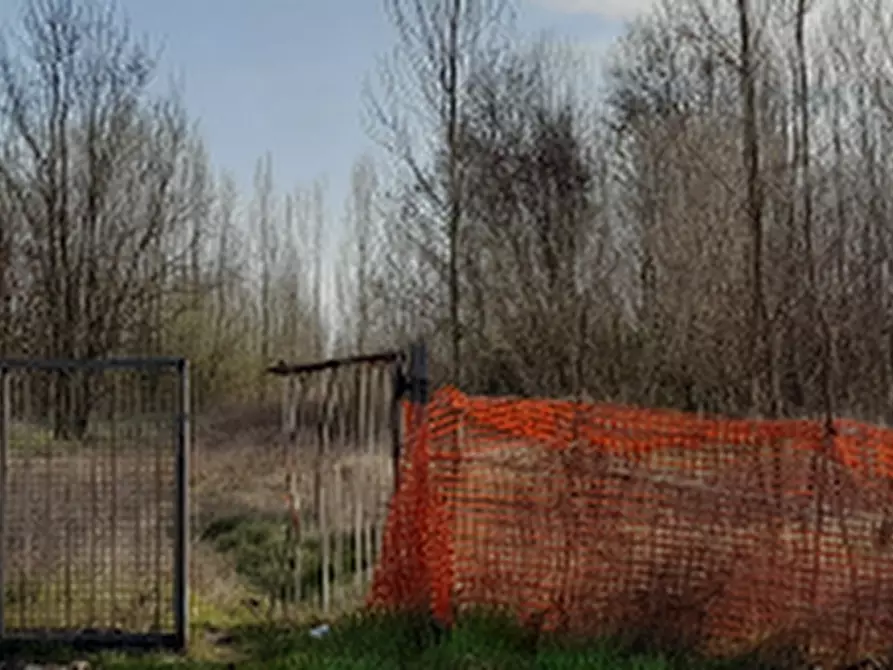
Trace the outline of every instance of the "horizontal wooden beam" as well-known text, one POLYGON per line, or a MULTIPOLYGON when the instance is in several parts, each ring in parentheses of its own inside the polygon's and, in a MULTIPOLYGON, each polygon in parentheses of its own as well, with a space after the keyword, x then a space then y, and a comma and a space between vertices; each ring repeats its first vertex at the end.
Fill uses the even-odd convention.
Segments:
POLYGON ((280 376, 294 376, 351 365, 362 364, 392 363, 403 359, 405 354, 401 351, 395 350, 371 354, 329 359, 315 362, 300 364, 292 364, 282 361, 266 369, 267 373, 280 376))

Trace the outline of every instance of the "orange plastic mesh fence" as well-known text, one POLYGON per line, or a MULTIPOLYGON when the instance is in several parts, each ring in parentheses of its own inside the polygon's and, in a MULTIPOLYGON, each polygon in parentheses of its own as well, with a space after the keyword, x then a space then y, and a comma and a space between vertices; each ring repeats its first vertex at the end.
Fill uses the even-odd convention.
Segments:
POLYGON ((703 418, 682 413, 560 401, 480 398, 448 389, 437 392, 426 408, 406 407, 407 444, 400 487, 392 502, 382 555, 369 598, 370 606, 392 608, 429 607, 444 621, 467 606, 507 606, 523 620, 570 632, 597 634, 630 632, 690 639, 712 651, 738 651, 775 635, 797 636, 823 648, 855 652, 883 649, 893 638, 893 431, 850 421, 837 421, 832 431, 819 421, 752 421, 703 418))

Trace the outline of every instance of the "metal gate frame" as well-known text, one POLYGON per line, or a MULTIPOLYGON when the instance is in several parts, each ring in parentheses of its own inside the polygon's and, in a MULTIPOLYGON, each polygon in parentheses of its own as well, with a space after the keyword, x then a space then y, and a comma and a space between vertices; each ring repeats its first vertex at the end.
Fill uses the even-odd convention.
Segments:
POLYGON ((283 361, 266 369, 268 374, 284 378, 357 364, 370 363, 384 363, 393 365, 393 404, 391 408, 392 456, 395 490, 399 487, 400 462, 403 442, 401 404, 404 399, 422 405, 427 404, 429 392, 429 380, 427 344, 422 340, 413 344, 406 350, 391 350, 379 353, 336 358, 304 364, 290 364, 283 361))
MULTIPOLYGON (((336 358, 307 363, 291 364, 281 361, 277 365, 266 368, 265 372, 283 379, 283 431, 287 433, 286 410, 290 408, 291 398, 288 385, 291 378, 326 371, 334 371, 343 367, 367 364, 382 364, 390 367, 390 376, 391 401, 389 410, 390 456, 393 481, 393 488, 388 497, 388 507, 393 496, 399 488, 404 437, 403 430, 403 401, 423 406, 427 403, 429 389, 427 344, 423 341, 417 341, 405 349, 391 350, 377 353, 336 358)), ((322 579, 320 595, 322 615, 330 614, 326 579, 322 579)), ((324 556, 322 562, 324 566, 328 564, 324 556)), ((290 508, 291 515, 295 515, 295 509, 290 508)), ((421 414, 417 414, 418 420, 423 420, 421 414)), ((290 498, 292 506, 295 498, 290 498)))
POLYGON ((190 427, 191 416, 190 397, 190 373, 188 360, 181 357, 122 357, 116 358, 81 360, 61 359, 0 359, 0 645, 16 644, 53 643, 84 647, 107 648, 111 647, 142 648, 160 647, 184 650, 189 644, 189 483, 190 427), (17 370, 67 371, 78 370, 110 371, 115 370, 143 371, 150 370, 160 371, 173 370, 178 378, 178 392, 176 417, 174 527, 174 632, 154 634, 115 633, 97 633, 84 631, 60 632, 27 632, 8 634, 5 629, 5 569, 6 529, 11 410, 10 373, 17 370))

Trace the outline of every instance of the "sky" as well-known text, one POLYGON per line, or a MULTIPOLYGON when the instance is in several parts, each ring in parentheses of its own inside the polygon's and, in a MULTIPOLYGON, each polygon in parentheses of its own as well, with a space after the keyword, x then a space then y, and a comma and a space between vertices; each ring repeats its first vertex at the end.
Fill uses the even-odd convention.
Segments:
MULTIPOLYGON (((377 56, 387 51, 393 39, 379 0, 117 0, 135 32, 144 34, 164 49, 160 72, 173 74, 181 84, 188 110, 198 120, 215 168, 229 170, 244 189, 249 189, 256 160, 267 151, 271 151, 277 186, 308 185, 320 177, 328 184, 329 205, 339 209, 347 193, 351 163, 371 146, 360 115, 363 81, 374 69, 377 56)), ((542 31, 567 39, 596 54, 622 32, 625 21, 649 4, 651 0, 522 0, 519 28, 533 35, 542 31)), ((0 0, 0 25, 15 20, 22 0, 0 0)))

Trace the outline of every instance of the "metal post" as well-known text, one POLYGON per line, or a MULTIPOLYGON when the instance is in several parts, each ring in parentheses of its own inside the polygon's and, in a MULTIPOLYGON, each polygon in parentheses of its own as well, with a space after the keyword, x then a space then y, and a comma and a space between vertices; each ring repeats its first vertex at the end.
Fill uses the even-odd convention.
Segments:
POLYGON ((423 341, 418 341, 411 346, 410 351, 410 401, 416 404, 427 405, 429 397, 428 356, 426 343, 423 341))
MULTIPOLYGON (((408 370, 403 371, 401 360, 394 367, 394 398, 392 408, 392 434, 393 440, 392 453, 395 487, 395 491, 399 486, 399 474, 402 446, 402 418, 401 407, 403 399, 406 395, 411 403, 425 406, 428 401, 429 388, 427 344, 421 339, 410 346, 409 353, 408 370)), ((421 417, 421 412, 415 415, 421 417)))
POLYGON ((427 346, 423 340, 412 344, 410 348, 409 369, 409 400, 414 406, 414 415, 416 423, 413 427, 413 431, 419 431, 422 422, 427 420, 424 409, 428 402, 428 363, 427 346))
POLYGON ((8 367, 0 367, 0 641, 3 637, 5 632, 5 595, 6 577, 5 573, 6 557, 6 528, 7 506, 8 470, 8 456, 10 436, 11 407, 10 386, 10 375, 8 367))
POLYGON ((188 361, 184 359, 180 361, 177 367, 179 386, 176 457, 176 541, 174 598, 175 616, 175 630, 178 647, 183 651, 187 648, 189 641, 189 537, 189 478, 190 442, 190 386, 188 361))
POLYGON ((402 368, 402 361, 398 360, 393 365, 393 393, 391 401, 391 415, 390 420, 391 426, 392 448, 391 452, 394 487, 394 492, 399 491, 400 475, 400 465, 403 435, 402 426, 402 402, 405 390, 404 377, 404 372, 402 368))

